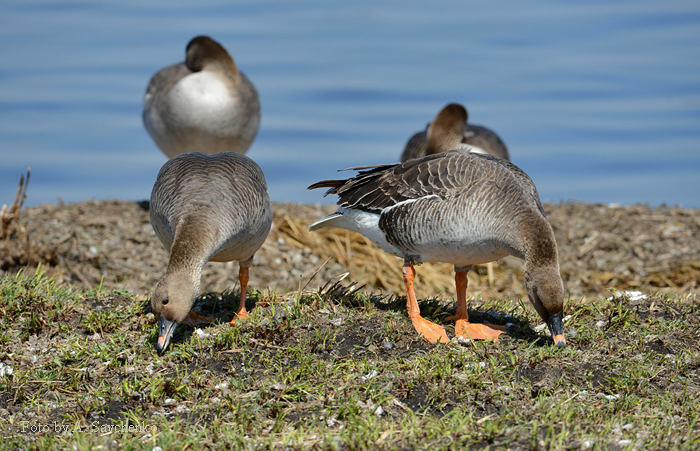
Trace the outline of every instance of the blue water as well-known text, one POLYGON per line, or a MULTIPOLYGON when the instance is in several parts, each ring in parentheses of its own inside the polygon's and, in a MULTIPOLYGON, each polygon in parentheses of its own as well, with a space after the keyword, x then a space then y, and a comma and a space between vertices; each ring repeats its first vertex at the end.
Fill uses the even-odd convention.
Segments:
POLYGON ((322 1, 178 2, 174 1, 68 2, 5 0, 0 4, 0 204, 12 202, 20 174, 33 166, 26 205, 113 198, 139 200, 148 198, 157 173, 165 160, 140 123, 142 98, 149 78, 159 68, 184 59, 184 46, 196 34, 208 34, 223 44, 259 90, 263 111, 259 135, 248 154, 264 168, 274 201, 322 202, 322 192, 305 190, 311 182, 337 176, 337 168, 395 162, 410 135, 425 126, 446 103, 459 102, 468 108, 471 122, 495 129, 509 147, 512 160, 533 178, 543 200, 661 204, 700 208, 700 1, 667 1, 566 2, 556 1, 373 1, 335 2, 322 1))

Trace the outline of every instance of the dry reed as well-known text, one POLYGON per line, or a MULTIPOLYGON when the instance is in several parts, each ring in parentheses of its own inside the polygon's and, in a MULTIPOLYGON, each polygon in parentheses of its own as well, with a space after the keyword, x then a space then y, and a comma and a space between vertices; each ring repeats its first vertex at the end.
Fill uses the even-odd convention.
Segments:
POLYGON ((27 171, 27 176, 21 175, 18 188, 15 199, 8 209, 5 203, 0 210, 0 238, 4 238, 10 235, 16 228, 20 228, 22 227, 19 221, 19 213, 26 199, 26 193, 29 181, 31 169, 31 165, 27 171))

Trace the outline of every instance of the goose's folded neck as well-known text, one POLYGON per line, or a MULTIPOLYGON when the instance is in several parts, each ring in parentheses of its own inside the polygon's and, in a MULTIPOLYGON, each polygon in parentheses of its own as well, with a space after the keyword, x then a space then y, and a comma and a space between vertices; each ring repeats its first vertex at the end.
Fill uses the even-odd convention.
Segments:
POLYGON ((427 130, 427 136, 428 154, 434 154, 456 149, 461 146, 466 128, 467 113, 465 108, 460 105, 452 104, 444 108, 430 125, 427 130))

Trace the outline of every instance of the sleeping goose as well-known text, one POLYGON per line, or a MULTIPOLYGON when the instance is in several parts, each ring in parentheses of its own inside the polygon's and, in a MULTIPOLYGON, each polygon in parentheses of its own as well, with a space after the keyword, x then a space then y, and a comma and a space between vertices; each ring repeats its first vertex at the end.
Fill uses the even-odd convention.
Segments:
POLYGON ((445 329, 421 317, 413 287, 415 275, 414 265, 424 262, 446 262, 454 264, 457 300, 455 333, 460 337, 475 339, 496 339, 503 331, 503 326, 469 323, 466 302, 467 272, 474 264, 490 262, 511 254, 525 260, 525 284, 530 301, 547 325, 557 346, 565 347, 562 320, 564 290, 559 268, 556 242, 533 182, 521 169, 506 160, 469 152, 467 147, 428 156, 398 164, 352 168, 361 172, 351 179, 319 181, 308 189, 328 187, 327 194, 339 195, 338 211, 309 226, 310 231, 332 226, 359 232, 386 251, 404 259, 403 275, 407 297, 408 313, 416 330, 431 342, 448 341, 445 329))
POLYGON ((208 36, 196 36, 187 45, 185 62, 163 68, 151 78, 144 98, 143 119, 145 127, 159 148, 170 158, 185 152, 199 151, 211 154, 230 151, 244 153, 249 149, 257 133, 260 120, 260 105, 257 91, 250 81, 238 68, 225 48, 208 36))
POLYGON ((414 134, 407 143, 401 157, 402 164, 407 160, 458 148, 460 144, 467 144, 472 152, 486 154, 509 160, 509 155, 505 145, 496 133, 485 127, 467 124, 468 113, 464 107, 458 104, 449 104, 441 110, 433 122, 429 124, 426 130, 414 134), (436 124, 444 123, 443 130, 450 126, 452 136, 448 139, 430 139, 436 132, 436 124))
POLYGON ((245 301, 249 270, 254 255, 266 239, 272 225, 272 207, 263 173, 253 160, 241 154, 229 152, 212 155, 197 152, 182 154, 170 160, 161 168, 152 191, 150 205, 150 220, 156 234, 170 255, 166 273, 157 284, 151 299, 152 312, 158 319, 158 352, 164 352, 177 325, 185 321, 196 298, 199 294, 202 268, 207 261, 225 262, 239 260, 240 304, 234 318, 247 316, 245 301))

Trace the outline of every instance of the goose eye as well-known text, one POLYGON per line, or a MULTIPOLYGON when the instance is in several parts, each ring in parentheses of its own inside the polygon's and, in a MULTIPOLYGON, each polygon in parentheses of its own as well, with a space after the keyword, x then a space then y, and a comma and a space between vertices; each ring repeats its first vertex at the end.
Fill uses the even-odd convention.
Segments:
POLYGON ((168 298, 164 298, 166 299, 163 299, 162 303, 163 305, 167 305, 169 303, 169 299, 168 298))

